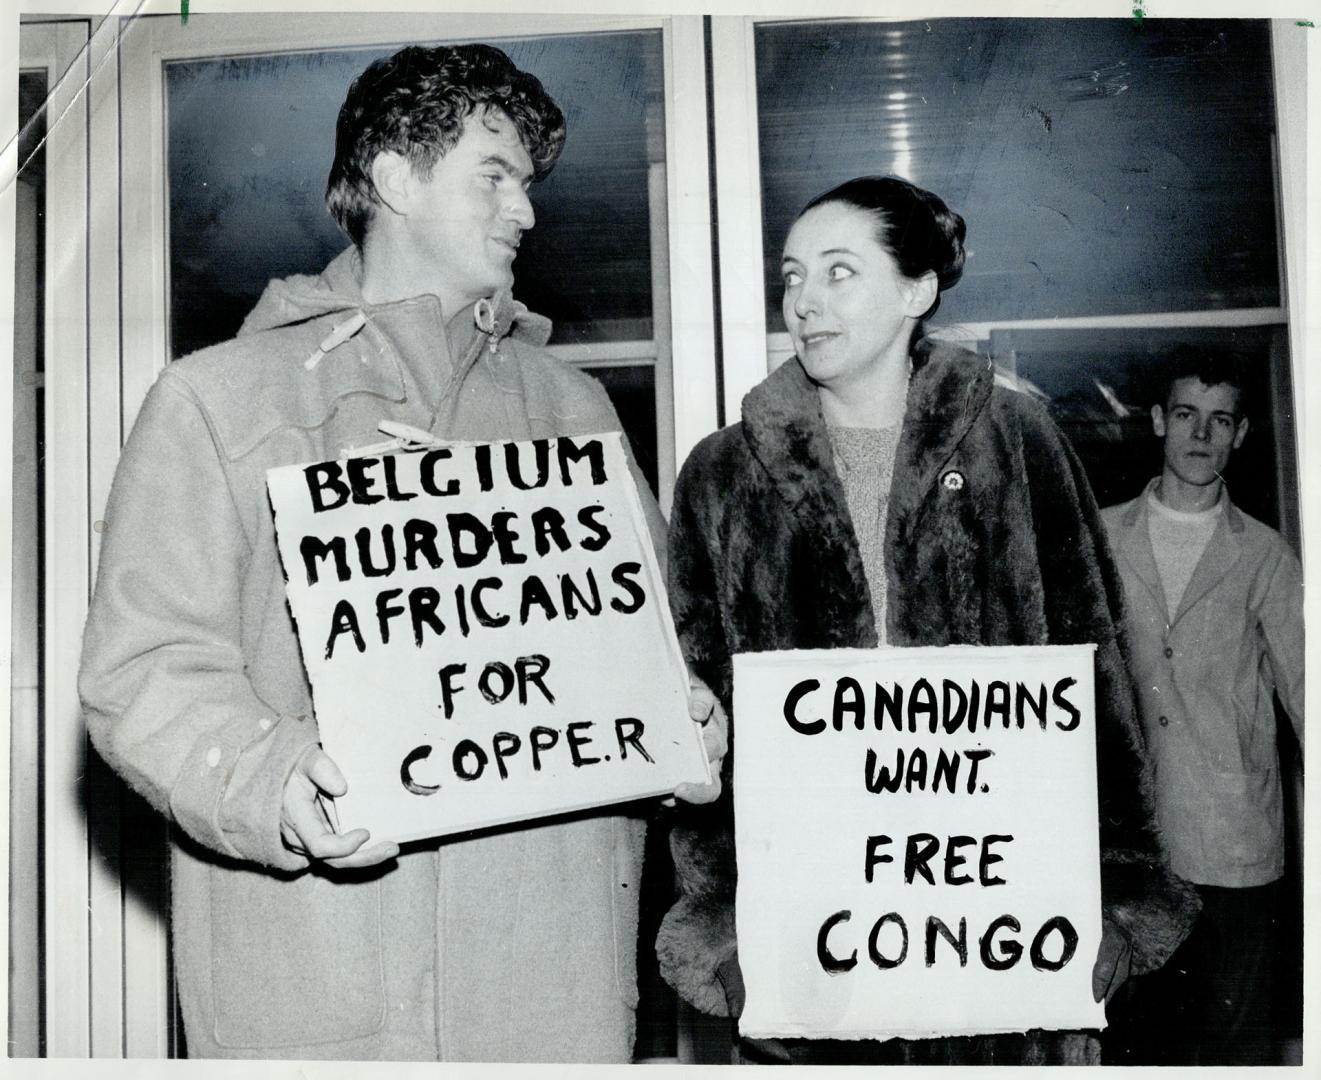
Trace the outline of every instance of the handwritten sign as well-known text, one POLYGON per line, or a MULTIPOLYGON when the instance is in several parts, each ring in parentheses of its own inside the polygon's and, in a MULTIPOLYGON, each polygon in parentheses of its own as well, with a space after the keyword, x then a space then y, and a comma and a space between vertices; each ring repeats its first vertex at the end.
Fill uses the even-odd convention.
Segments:
POLYGON ((736 900, 737 938, 748 999, 739 1030, 748 1037, 908 1038, 1015 1031, 1104 1027, 1103 1008, 1092 1000, 1091 975, 1101 935, 1092 645, 1052 647, 841 650, 747 654, 734 657, 736 743, 734 782, 738 886, 736 900))
POLYGON ((423 838, 669 792, 682 782, 710 779, 699 732, 688 716, 686 677, 640 503, 617 434, 488 444, 448 444, 428 449, 277 468, 267 474, 280 551, 323 746, 344 772, 350 791, 335 803, 341 829, 366 827, 375 840, 423 838))

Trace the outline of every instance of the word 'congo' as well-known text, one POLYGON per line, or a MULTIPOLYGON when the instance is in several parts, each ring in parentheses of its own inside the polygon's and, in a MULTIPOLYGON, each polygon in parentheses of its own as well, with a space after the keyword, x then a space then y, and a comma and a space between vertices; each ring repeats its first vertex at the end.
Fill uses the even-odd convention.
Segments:
MULTIPOLYGON (((1047 919, 1033 934, 1028 951, 1030 963, 1035 970, 1056 972, 1065 967, 1076 953, 1079 939, 1077 931, 1065 916, 1057 915, 1047 919), (1057 937, 1057 955, 1050 955, 1046 945, 1057 937)), ((1011 914, 1003 914, 991 920, 977 940, 977 955, 983 967, 995 971, 1011 970, 1024 954, 1024 945, 1014 936, 1023 929, 1021 922, 1011 914)), ((866 938, 867 955, 873 965, 882 971, 901 966, 909 956, 909 929, 902 915, 891 910, 874 921, 866 938)), ((822 923, 817 936, 817 960, 822 970, 834 976, 851 972, 859 964, 856 944, 844 955, 837 940, 844 937, 853 912, 845 909, 832 914, 822 923)), ((944 939, 961 968, 969 964, 968 918, 960 917, 955 932, 939 916, 929 915, 925 921, 923 957, 925 966, 932 967, 937 964, 937 940, 944 939)))

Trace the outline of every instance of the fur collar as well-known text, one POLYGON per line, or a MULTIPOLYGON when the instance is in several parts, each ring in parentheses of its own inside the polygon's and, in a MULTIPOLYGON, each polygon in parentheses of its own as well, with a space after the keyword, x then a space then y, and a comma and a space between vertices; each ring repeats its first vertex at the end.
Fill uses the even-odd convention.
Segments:
MULTIPOLYGON (((927 493, 937 484, 941 471, 989 401, 993 384, 993 367, 988 359, 954 346, 923 340, 913 350, 914 371, 910 382, 895 467, 896 475, 903 474, 906 482, 892 485, 889 511, 899 538, 907 538, 927 493)), ((820 521, 825 516, 838 515, 846 500, 833 464, 833 455, 816 387, 795 357, 785 363, 749 392, 743 402, 743 426, 749 447, 793 512, 805 522, 820 521)))

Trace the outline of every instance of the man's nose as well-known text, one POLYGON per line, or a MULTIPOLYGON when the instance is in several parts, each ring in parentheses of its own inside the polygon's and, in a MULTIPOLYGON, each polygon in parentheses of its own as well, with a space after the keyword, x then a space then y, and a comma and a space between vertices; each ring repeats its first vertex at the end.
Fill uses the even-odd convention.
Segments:
POLYGON ((505 216, 522 230, 531 229, 535 224, 535 213, 527 192, 521 186, 516 188, 505 208, 505 216))
POLYGON ((1203 441, 1209 440, 1211 431, 1209 418, 1199 418, 1194 421, 1192 436, 1196 439, 1203 441))

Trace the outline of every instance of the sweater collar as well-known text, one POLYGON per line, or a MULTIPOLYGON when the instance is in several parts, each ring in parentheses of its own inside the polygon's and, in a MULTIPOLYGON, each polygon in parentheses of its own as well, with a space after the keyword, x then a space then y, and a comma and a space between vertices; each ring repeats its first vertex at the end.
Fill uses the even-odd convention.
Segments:
MULTIPOLYGON (((1133 528, 1141 520, 1144 530, 1146 526, 1146 500, 1149 495, 1153 495, 1161 477, 1156 476, 1149 481, 1141 494, 1130 503, 1122 519, 1126 528, 1133 528)), ((1241 512, 1237 509, 1229 495, 1227 485, 1222 481, 1218 503, 1223 509, 1224 520, 1229 530, 1236 534, 1242 533, 1245 525, 1241 512)))
POLYGON ((1224 485, 1220 497, 1223 513, 1184 590, 1177 611, 1172 613, 1167 610, 1164 592, 1150 539, 1147 496, 1153 493, 1159 477, 1150 481, 1142 494, 1130 504, 1122 519, 1126 530, 1114 544, 1117 555, 1128 563, 1162 612, 1169 626, 1176 625, 1188 610, 1228 575, 1240 557, 1245 524, 1242 515, 1234 506, 1224 485))

